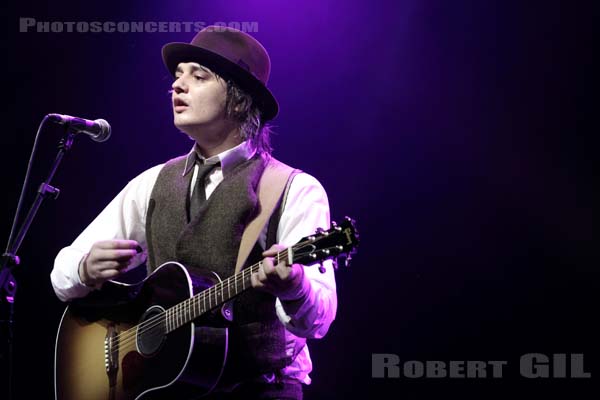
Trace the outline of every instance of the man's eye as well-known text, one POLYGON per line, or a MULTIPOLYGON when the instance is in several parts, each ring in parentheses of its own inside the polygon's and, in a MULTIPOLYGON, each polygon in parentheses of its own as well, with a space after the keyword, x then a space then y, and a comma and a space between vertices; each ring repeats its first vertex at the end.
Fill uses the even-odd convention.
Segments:
POLYGON ((194 76, 196 80, 204 80, 205 78, 203 76, 199 75, 196 75, 194 76))

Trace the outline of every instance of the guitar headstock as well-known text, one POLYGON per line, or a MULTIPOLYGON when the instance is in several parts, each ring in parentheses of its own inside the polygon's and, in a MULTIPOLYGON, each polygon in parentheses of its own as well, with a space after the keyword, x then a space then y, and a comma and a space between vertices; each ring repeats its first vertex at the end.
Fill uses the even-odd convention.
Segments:
MULTIPOLYGON (((338 258, 345 258, 344 263, 347 267, 352 257, 356 252, 356 248, 359 242, 359 236, 356 227, 355 221, 349 217, 345 217, 342 223, 339 225, 332 221, 330 230, 318 229, 315 234, 305 237, 292 247, 293 255, 293 262, 306 265, 311 265, 316 264, 328 259, 333 259, 336 269, 338 258)), ((322 265, 319 269, 324 272, 322 265)))

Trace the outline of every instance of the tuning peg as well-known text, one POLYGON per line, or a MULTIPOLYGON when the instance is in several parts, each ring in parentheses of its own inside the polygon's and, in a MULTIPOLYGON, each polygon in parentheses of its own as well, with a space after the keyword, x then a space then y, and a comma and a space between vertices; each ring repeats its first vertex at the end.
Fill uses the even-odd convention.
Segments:
POLYGON ((328 236, 330 232, 320 227, 316 229, 316 234, 319 235, 326 237, 328 236))
POLYGON ((335 257, 332 261, 332 263, 335 271, 336 270, 337 272, 338 268, 338 259, 336 258, 335 257))

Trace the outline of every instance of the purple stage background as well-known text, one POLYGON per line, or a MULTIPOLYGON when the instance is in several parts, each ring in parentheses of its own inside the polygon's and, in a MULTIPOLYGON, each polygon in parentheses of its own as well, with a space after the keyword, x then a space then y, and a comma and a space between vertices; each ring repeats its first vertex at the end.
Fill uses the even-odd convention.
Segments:
MULTIPOLYGON (((269 85, 281 105, 273 139, 276 157, 317 177, 328 191, 333 220, 349 215, 357 219, 362 241, 351 268, 337 272, 339 311, 326 339, 309 342, 314 364, 313 384, 306 389, 307 399, 470 397, 543 395, 582 399, 591 391, 594 379, 529 379, 519 376, 519 356, 528 353, 584 353, 586 371, 597 374, 597 251, 592 254, 592 154, 597 153, 591 144, 592 14, 584 2, 522 1, 208 1, 172 2, 135 0, 130 2, 66 1, 51 5, 35 1, 20 1, 13 18, 6 20, 5 85, 15 85, 15 95, 3 111, 4 120, 2 170, 4 190, 0 237, 5 245, 37 125, 48 112, 110 121, 114 136, 102 145, 80 137, 52 183, 63 191, 57 200, 45 202, 21 250, 15 333, 15 399, 52 398, 52 368, 55 331, 64 307, 54 296, 49 278, 55 254, 72 240, 131 178, 148 168, 187 151, 192 143, 173 127, 169 93, 171 79, 160 61, 160 46, 171 41, 189 42, 195 32, 97 33, 19 31, 19 17, 53 22, 86 21, 252 22, 259 30, 253 34, 268 48, 273 66, 269 85), (372 353, 396 353, 402 360, 508 360, 502 379, 372 379, 372 353)), ((53 127, 45 131, 32 183, 37 188, 54 153, 61 129, 53 127)))

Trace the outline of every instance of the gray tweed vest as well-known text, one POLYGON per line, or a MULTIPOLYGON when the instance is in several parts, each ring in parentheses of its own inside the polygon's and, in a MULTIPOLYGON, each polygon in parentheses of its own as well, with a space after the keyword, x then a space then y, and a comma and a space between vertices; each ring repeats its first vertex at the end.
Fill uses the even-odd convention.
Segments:
MULTIPOLYGON (((240 243, 245 227, 259 212, 258 196, 256 191, 267 160, 257 155, 236 166, 218 186, 200 210, 198 215, 188 222, 187 211, 192 173, 182 176, 186 159, 186 155, 168 161, 160 172, 152 192, 147 214, 146 231, 148 250, 148 273, 167 261, 177 261, 185 265, 191 275, 205 275, 210 271, 217 272, 222 279, 233 275, 240 243)), ((234 318, 229 328, 229 353, 226 373, 232 381, 238 381, 269 372, 275 372, 290 364, 294 357, 285 354, 285 329, 275 314, 275 296, 251 289, 236 298, 233 305, 234 318)), ((266 247, 270 247, 275 242, 279 213, 277 209, 269 223, 266 247)), ((249 259, 248 266, 260 259, 261 250, 257 244, 249 259)))

